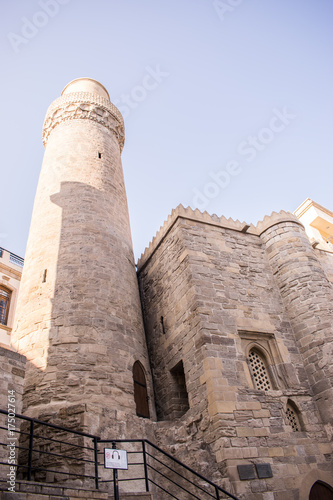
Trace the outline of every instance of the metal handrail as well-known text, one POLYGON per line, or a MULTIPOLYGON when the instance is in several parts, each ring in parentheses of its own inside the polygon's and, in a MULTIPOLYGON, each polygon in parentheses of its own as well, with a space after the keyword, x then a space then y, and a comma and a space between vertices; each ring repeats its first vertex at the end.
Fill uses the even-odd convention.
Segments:
MULTIPOLYGON (((112 439, 102 440, 98 436, 71 429, 65 427, 18 414, 15 414, 16 418, 30 423, 29 430, 22 431, 14 428, 14 432, 25 436, 29 441, 29 447, 16 445, 15 448, 28 451, 28 461, 24 464, 17 464, 16 467, 27 470, 27 480, 32 481, 32 471, 46 471, 64 475, 93 479, 97 490, 99 487, 99 482, 104 483, 113 482, 116 490, 119 481, 145 480, 145 488, 148 493, 150 483, 166 493, 171 497, 178 500, 176 496, 165 489, 165 485, 158 484, 153 478, 149 477, 149 469, 164 477, 170 483, 189 494, 193 498, 199 500, 200 498, 190 491, 184 485, 169 477, 149 463, 148 458, 154 460, 171 472, 177 475, 181 480, 186 481, 206 495, 217 500, 221 500, 220 493, 234 500, 240 500, 235 496, 211 481, 199 473, 195 471, 147 439, 112 439), (113 448, 116 448, 117 444, 124 443, 136 443, 141 444, 141 449, 127 452, 130 454, 141 454, 143 462, 131 462, 128 466, 142 465, 144 469, 144 477, 139 477, 123 479, 118 479, 117 471, 114 470, 113 480, 100 480, 98 467, 104 465, 98 462, 98 457, 104 453, 97 448, 105 443, 112 443, 113 448), (43 468, 41 463, 39 467, 33 466, 33 453, 61 458, 68 460, 74 460, 80 463, 88 463, 92 464, 94 471, 94 475, 80 474, 74 474, 68 471, 63 471, 43 468), (63 453, 56 453, 35 448, 34 445, 37 439, 68 445, 72 447, 79 448, 93 454, 93 459, 81 458, 67 455, 68 449, 63 453), (35 427, 37 425, 55 429, 70 434, 92 439, 93 443, 93 447, 89 446, 84 446, 66 441, 36 434, 35 427), (211 486, 216 496, 202 486, 189 479, 175 469, 175 465, 192 474, 198 479, 211 486), (148 446, 157 452, 172 461, 173 466, 168 465, 148 451, 148 446)), ((0 409, 0 414, 9 415, 8 411, 0 409)), ((6 427, 0 426, 0 429, 6 430, 6 427)), ((115 499, 119 498, 119 494, 115 495, 115 499)), ((1 464, 8 465, 4 462, 0 462, 1 464)), ((0 445, 5 445, 5 443, 0 443, 0 445)))
MULTIPOLYGON (((163 455, 169 458, 171 461, 176 463, 184 469, 193 474, 198 478, 207 483, 213 487, 216 495, 215 498, 219 500, 219 492, 223 493, 234 500, 239 500, 236 496, 217 485, 199 473, 195 471, 179 460, 160 448, 156 445, 150 441, 146 439, 141 440, 139 439, 114 439, 112 440, 99 440, 100 443, 136 443, 134 442, 147 444, 163 455)), ((169 469, 180 476, 187 481, 191 483, 197 487, 202 490, 201 486, 197 485, 173 469, 169 469)), ((142 452, 142 453, 149 456, 158 461, 164 465, 168 468, 165 464, 157 459, 146 451, 142 452)), ((147 476, 148 481, 153 482, 148 476, 148 472, 149 471, 145 470, 145 478, 140 478, 145 480, 147 476)), ((195 498, 197 498, 189 490, 185 490, 190 494, 195 498)), ((206 495, 212 496, 209 492, 205 491, 206 495)), ((147 468, 152 466, 147 463, 147 468)), ((146 487, 146 492, 150 489, 146 487)), ((159 485, 155 483, 154 484, 159 487, 159 485)), ((182 489, 182 487, 178 484, 182 489)))
POLYGON ((4 251, 10 254, 10 258, 12 256, 18 260, 22 262, 22 266, 24 262, 24 258, 21 257, 16 254, 15 254, 12 252, 2 247, 0 247, 0 257, 2 257, 2 252, 4 251))
MULTIPOLYGON (((56 428, 56 429, 75 434, 80 435, 84 437, 95 438, 100 439, 100 438, 94 435, 78 431, 54 424, 36 419, 37 418, 28 417, 17 413, 16 412, 15 417, 20 419, 40 424, 46 426, 56 428)), ((9 411, 0 409, 0 413, 8 415, 9 411)))
MULTIPOLYGON (((98 478, 97 451, 97 444, 99 437, 94 435, 71 429, 58 425, 15 413, 15 418, 30 423, 29 427, 29 431, 24 431, 13 429, 14 432, 24 436, 29 440, 28 446, 23 446, 15 445, 16 449, 28 452, 27 463, 23 464, 20 463, 16 465, 18 469, 22 469, 26 470, 26 476, 28 481, 32 481, 32 472, 51 472, 62 475, 93 479, 95 482, 96 489, 98 489, 98 478), (38 456, 51 456, 66 460, 71 460, 81 464, 92 464, 94 468, 94 475, 74 473, 51 469, 33 465, 33 453, 38 453, 38 456), (43 440, 44 442, 55 443, 68 446, 72 448, 84 450, 88 451, 89 453, 93 452, 93 459, 89 460, 75 456, 68 455, 68 448, 65 453, 58 453, 42 450, 34 447, 37 440, 43 440), (64 440, 58 439, 37 434, 35 430, 36 425, 41 426, 60 431, 64 433, 82 437, 92 439, 93 443, 93 447, 89 446, 84 446, 64 440)), ((0 414, 8 415, 10 412, 0 409, 0 414)), ((1 426, 1 429, 6 430, 6 428, 1 426)))
MULTIPOLYGON (((165 467, 179 476, 183 479, 189 482, 196 487, 200 489, 205 493, 206 493, 213 498, 216 498, 200 486, 195 484, 195 483, 184 476, 175 470, 170 467, 166 464, 152 455, 148 453, 147 452, 148 456, 149 456, 158 462, 165 467)), ((148 466, 158 473, 163 475, 165 478, 166 476, 156 469, 149 464, 148 465, 148 466)), ((207 479, 206 482, 208 481, 207 479)))

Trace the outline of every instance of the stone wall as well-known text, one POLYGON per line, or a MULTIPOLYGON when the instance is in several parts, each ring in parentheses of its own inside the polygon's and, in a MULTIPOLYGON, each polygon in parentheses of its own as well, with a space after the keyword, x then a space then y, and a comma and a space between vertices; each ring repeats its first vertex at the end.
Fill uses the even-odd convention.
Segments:
POLYGON ((228 485, 242 498, 253 500, 296 498, 302 482, 313 469, 326 473, 332 469, 331 456, 332 450, 314 400, 302 357, 283 301, 263 244, 255 228, 233 221, 227 221, 186 210, 179 207, 167 222, 140 260, 138 269, 155 392, 155 399, 160 422, 157 433, 161 447, 167 446, 188 464, 207 472, 228 489, 228 485), (171 383, 173 369, 181 360, 183 364, 190 409, 175 422, 170 415, 174 394, 171 383), (265 361, 270 387, 266 390, 258 389, 251 374, 249 355, 251 351, 260 353, 265 361), (270 464, 274 477, 260 479, 254 469, 254 479, 241 482, 237 465, 270 464), (293 430, 286 411, 297 416, 299 429, 293 430), (276 496, 269 496, 273 490, 276 496))
POLYGON ((43 137, 46 148, 34 206, 20 293, 13 342, 17 349, 30 360, 25 381, 24 408, 28 415, 47 420, 57 418, 66 427, 66 414, 77 415, 71 424, 77 429, 102 436, 135 434, 142 426, 136 415, 132 369, 135 361, 139 360, 144 368, 148 386, 150 413, 154 415, 153 394, 132 245, 121 157, 124 135, 123 120, 120 113, 105 96, 105 89, 97 81, 92 86, 100 92, 91 93, 91 79, 78 79, 73 93, 73 85, 68 86, 62 96, 51 104, 44 123, 43 137), (77 410, 83 406, 85 411, 77 410))
POLYGON ((324 251, 323 250, 315 249, 315 253, 323 268, 329 281, 333 284, 333 253, 324 251))
MULTIPOLYGON (((11 350, 0 347, 0 371, 1 375, 0 394, 0 408, 11 413, 19 414, 22 413, 22 405, 23 383, 25 371, 26 358, 18 353, 11 350)), ((9 456, 9 451, 6 446, 9 442, 9 438, 7 416, 0 414, 0 426, 6 429, 0 429, 0 442, 5 444, 0 447, 0 461, 7 463, 9 456)), ((0 479, 4 479, 9 470, 6 466, 0 466, 0 479)), ((17 418, 13 417, 15 421, 10 423, 14 426, 17 431, 20 427, 20 422, 17 418)), ((12 437, 19 437, 15 433, 12 437)), ((16 456, 17 459, 17 451, 16 456)))
POLYGON ((22 405, 23 383, 25 372, 26 358, 18 353, 11 350, 0 347, 0 368, 2 381, 0 387, 0 408, 7 409, 8 397, 8 390, 12 390, 15 391, 16 407, 16 413, 22 413, 22 405))
POLYGON ((262 240, 265 244, 266 252, 294 332, 297 345, 301 353, 305 369, 321 415, 330 433, 333 427, 332 405, 333 395, 332 357, 333 351, 333 288, 302 226, 294 215, 288 222, 277 215, 271 219, 264 220, 259 228, 262 240))

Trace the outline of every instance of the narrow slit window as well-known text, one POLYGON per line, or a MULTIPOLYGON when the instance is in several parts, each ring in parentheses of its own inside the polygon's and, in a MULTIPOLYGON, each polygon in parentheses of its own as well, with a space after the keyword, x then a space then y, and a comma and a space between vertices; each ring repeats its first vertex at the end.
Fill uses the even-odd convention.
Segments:
POLYGON ((101 159, 102 157, 102 153, 98 152, 98 158, 101 159))
POLYGON ((165 335, 166 331, 165 333, 164 317, 162 315, 160 320, 161 322, 162 333, 165 335))

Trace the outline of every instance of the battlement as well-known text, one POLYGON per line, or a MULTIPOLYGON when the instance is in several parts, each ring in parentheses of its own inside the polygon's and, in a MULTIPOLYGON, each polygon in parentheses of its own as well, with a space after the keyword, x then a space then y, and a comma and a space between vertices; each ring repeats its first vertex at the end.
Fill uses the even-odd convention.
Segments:
POLYGON ((254 225, 229 218, 223 216, 219 217, 215 214, 210 215, 207 211, 203 212, 197 209, 194 210, 189 207, 185 207, 181 204, 171 211, 171 213, 153 238, 149 245, 141 255, 137 265, 139 271, 149 259, 169 231, 176 222, 178 218, 182 218, 202 223, 221 227, 244 233, 248 233, 257 235, 257 231, 254 225))
POLYGON ((270 227, 276 224, 287 222, 297 223, 302 227, 304 227, 296 215, 288 211, 281 210, 280 212, 273 211, 270 215, 266 215, 263 220, 259 221, 256 226, 250 223, 242 222, 229 218, 223 216, 219 217, 215 214, 210 215, 207 211, 203 212, 197 209, 194 210, 189 207, 185 207, 181 204, 173 210, 164 223, 157 232, 138 260, 137 267, 139 271, 142 268, 151 256, 175 223, 178 218, 182 218, 237 231, 243 233, 247 233, 259 236, 270 227))
POLYGON ((256 228, 259 236, 265 231, 274 225, 285 222, 289 222, 296 223, 303 227, 303 225, 295 215, 288 211, 281 210, 280 212, 273 211, 271 215, 266 215, 262 221, 258 221, 256 228))

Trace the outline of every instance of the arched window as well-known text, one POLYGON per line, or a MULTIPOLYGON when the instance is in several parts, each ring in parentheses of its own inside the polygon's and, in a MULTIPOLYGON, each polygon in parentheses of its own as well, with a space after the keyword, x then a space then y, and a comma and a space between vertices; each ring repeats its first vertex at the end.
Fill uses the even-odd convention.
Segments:
POLYGON ((266 365, 266 361, 263 355, 257 350, 254 348, 250 350, 248 357, 254 382, 255 388, 261 390, 267 391, 273 388, 269 377, 267 371, 266 365))
POLYGON ((149 418, 150 414, 149 413, 148 396, 147 389, 146 380, 143 368, 140 362, 136 361, 133 366, 134 395, 134 398, 136 406, 136 414, 141 417, 149 418))
POLYGON ((288 401, 286 409, 286 417, 289 424, 292 428, 293 431, 298 432, 296 431, 301 431, 301 426, 299 417, 295 406, 289 401, 288 401))
POLYGON ((309 500, 333 500, 333 491, 332 487, 327 484, 320 481, 316 481, 318 482, 315 482, 311 489, 309 497, 309 500))
POLYGON ((9 309, 11 295, 11 291, 6 288, 2 286, 0 286, 0 324, 7 325, 9 309))

